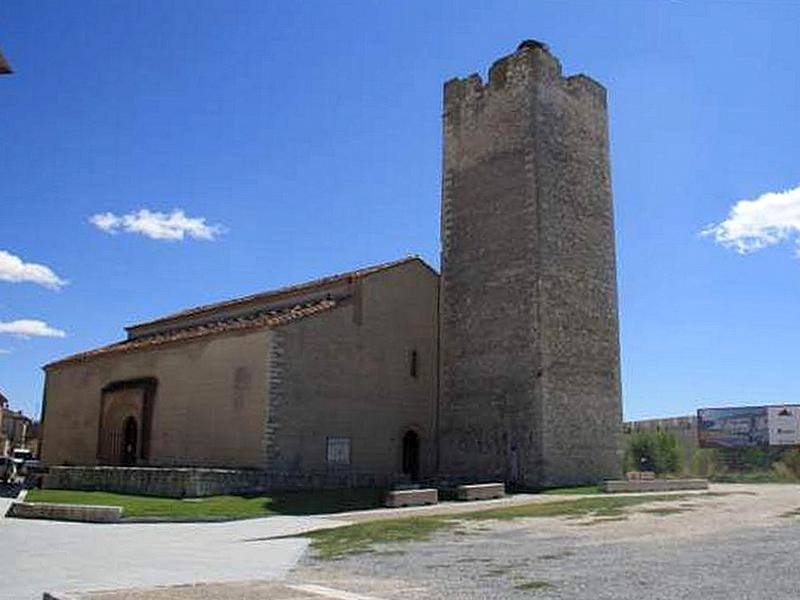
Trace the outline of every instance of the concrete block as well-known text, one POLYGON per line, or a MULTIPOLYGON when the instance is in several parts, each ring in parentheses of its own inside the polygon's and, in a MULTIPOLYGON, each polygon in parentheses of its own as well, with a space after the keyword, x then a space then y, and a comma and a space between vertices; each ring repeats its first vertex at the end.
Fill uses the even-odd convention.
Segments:
POLYGON ((653 480, 611 480, 603 482, 603 491, 607 493, 659 492, 687 490, 706 490, 709 486, 708 480, 704 479, 655 479, 653 480))
POLYGON ((431 488, 421 489, 395 490, 387 492, 384 504, 387 507, 397 507, 434 504, 438 503, 438 490, 431 488))
POLYGON ((97 523, 112 523, 119 522, 123 513, 123 508, 114 506, 88 505, 80 505, 44 503, 13 502, 5 516, 9 517, 86 522, 97 523))
POLYGON ((626 473, 626 480, 631 481, 642 480, 651 481, 656 479, 655 473, 650 471, 630 471, 626 473))
POLYGON ((482 484, 461 485, 457 487, 456 491, 458 500, 481 500, 499 498, 505 496, 505 487, 503 483, 488 483, 482 484))

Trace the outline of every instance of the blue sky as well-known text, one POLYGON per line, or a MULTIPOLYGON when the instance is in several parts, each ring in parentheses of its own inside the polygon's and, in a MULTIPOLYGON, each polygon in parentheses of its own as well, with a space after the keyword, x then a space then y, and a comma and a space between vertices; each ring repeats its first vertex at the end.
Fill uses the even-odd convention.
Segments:
POLYGON ((547 41, 569 73, 586 72, 609 88, 613 179, 616 207, 625 417, 632 418, 688 413, 700 406, 800 402, 800 256, 796 242, 800 226, 800 3, 588 2, 121 2, 8 2, 0 3, 0 45, 17 74, 0 78, 0 370, 0 388, 16 407, 37 415, 42 391, 41 365, 61 356, 120 339, 123 326, 179 309, 416 253, 438 267, 441 85, 447 78, 481 72, 527 37, 547 41), (176 209, 187 218, 163 222, 176 209))

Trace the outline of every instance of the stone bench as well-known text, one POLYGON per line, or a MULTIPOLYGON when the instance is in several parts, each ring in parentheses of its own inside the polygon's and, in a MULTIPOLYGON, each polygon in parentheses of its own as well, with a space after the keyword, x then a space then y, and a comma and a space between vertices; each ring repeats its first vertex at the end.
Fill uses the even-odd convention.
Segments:
POLYGON ((13 502, 6 514, 7 517, 87 522, 96 523, 112 523, 119 522, 123 513, 123 509, 117 506, 81 505, 45 503, 13 502))
POLYGON ((611 480, 603 482, 603 491, 607 493, 657 492, 688 490, 706 490, 709 486, 708 480, 704 479, 655 479, 653 480, 611 480))
POLYGON ((392 490, 388 492, 384 502, 384 506, 394 508, 408 506, 413 506, 433 504, 438 503, 438 490, 431 488, 423 489, 392 490))
POLYGON ((486 483, 484 484, 479 484, 461 485, 456 488, 456 496, 458 500, 481 500, 501 498, 505 496, 505 488, 504 483, 486 483))
POLYGON ((424 488, 422 489, 408 489, 392 490, 387 493, 384 502, 384 506, 389 507, 416 506, 421 505, 434 504, 438 503, 438 490, 431 488, 424 488))

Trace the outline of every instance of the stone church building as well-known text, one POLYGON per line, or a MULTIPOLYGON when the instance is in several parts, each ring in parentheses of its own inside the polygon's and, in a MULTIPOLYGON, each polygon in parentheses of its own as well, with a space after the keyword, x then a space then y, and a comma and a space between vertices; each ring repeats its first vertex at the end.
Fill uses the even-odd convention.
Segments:
POLYGON ((500 480, 524 488, 594 481, 618 474, 621 412, 614 234, 605 89, 584 75, 564 77, 558 60, 539 42, 528 41, 493 65, 485 82, 478 75, 447 81, 444 91, 444 156, 441 221, 442 275, 417 258, 408 258, 265 293, 192 309, 129 327, 126 340, 60 360, 45 366, 42 458, 48 465, 115 465, 159 467, 219 467, 255 470, 287 485, 379 485, 433 478, 477 481, 500 480))
POLYGON ((44 460, 49 464, 191 466, 261 469, 308 475, 347 474, 355 484, 404 476, 413 479, 433 473, 435 404, 438 274, 418 258, 409 258, 300 285, 194 309, 127 328, 128 340, 57 361, 46 367, 44 460))

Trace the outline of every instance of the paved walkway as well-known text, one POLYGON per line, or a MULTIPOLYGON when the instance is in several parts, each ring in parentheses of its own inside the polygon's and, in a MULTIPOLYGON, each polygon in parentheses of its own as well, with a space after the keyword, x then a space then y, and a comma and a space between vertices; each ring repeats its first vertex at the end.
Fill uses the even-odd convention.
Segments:
MULTIPOLYGON (((311 517, 275 517, 223 523, 189 524, 126 524, 108 525, 10 519, 0 518, 0 560, 5 576, 0 587, 0 600, 40 599, 44 591, 56 592, 102 590, 195 583, 271 579, 283 576, 294 566, 305 550, 308 541, 294 538, 251 542, 247 540, 294 534, 321 527, 336 525, 336 521, 311 517)), ((4 514, 10 500, 0 499, 0 514, 4 514)))

